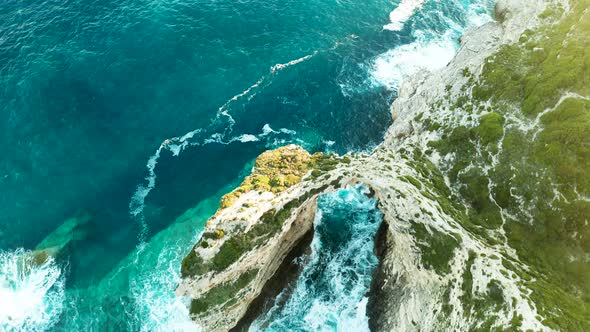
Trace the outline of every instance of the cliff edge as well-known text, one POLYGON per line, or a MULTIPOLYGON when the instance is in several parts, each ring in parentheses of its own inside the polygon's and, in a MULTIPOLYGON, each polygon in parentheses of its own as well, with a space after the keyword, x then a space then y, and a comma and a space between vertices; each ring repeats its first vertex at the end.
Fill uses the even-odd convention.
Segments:
POLYGON ((377 241, 381 260, 373 281, 368 308, 371 329, 376 331, 495 330, 545 330, 590 331, 590 229, 589 224, 590 208, 590 152, 590 48, 590 1, 500 0, 496 6, 496 20, 469 32, 461 39, 461 47, 455 59, 442 71, 420 73, 405 83, 392 107, 394 122, 381 145, 369 155, 312 155, 293 145, 263 154, 242 186, 224 198, 219 211, 208 223, 205 233, 182 263, 183 280, 176 293, 192 298, 191 315, 205 331, 228 330, 236 326, 291 251, 312 230, 316 196, 350 184, 363 183, 373 190, 388 229, 377 241))

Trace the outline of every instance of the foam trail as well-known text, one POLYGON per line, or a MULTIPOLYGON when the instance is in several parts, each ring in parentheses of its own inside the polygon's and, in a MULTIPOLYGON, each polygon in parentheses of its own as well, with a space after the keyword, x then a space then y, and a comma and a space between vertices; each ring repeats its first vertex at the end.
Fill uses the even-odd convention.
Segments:
POLYGON ((276 64, 272 66, 269 71, 270 76, 263 76, 255 83, 247 89, 231 98, 223 105, 218 109, 217 120, 221 116, 225 116, 229 121, 229 125, 224 132, 226 135, 232 132, 235 121, 229 113, 229 106, 233 103, 246 96, 248 96, 248 100, 251 100, 258 92, 251 93, 252 91, 261 87, 265 82, 268 78, 289 67, 306 61, 312 58, 317 55, 320 51, 314 51, 313 53, 297 59, 289 61, 290 62, 276 64))
MULTIPOLYGON (((146 167, 149 175, 145 178, 146 183, 138 185, 130 201, 129 207, 131 215, 140 222, 141 228, 139 239, 143 244, 148 232, 148 228, 143 215, 143 211, 145 207, 145 200, 151 191, 155 188, 157 176, 155 170, 157 164, 163 150, 167 150, 171 151, 173 156, 178 156, 186 147, 214 143, 228 144, 235 141, 248 142, 258 141, 258 138, 253 135, 246 134, 233 138, 228 141, 224 141, 226 136, 231 135, 236 120, 229 114, 230 105, 247 96, 249 100, 257 94, 256 90, 264 88, 268 78, 291 66, 307 61, 317 55, 320 51, 314 51, 313 53, 286 63, 282 63, 276 64, 270 67, 269 74, 261 77, 258 81, 245 90, 229 99, 219 108, 213 125, 223 124, 223 118, 226 122, 222 133, 213 133, 209 138, 199 142, 190 141, 195 135, 208 131, 205 129, 200 128, 189 132, 181 137, 175 137, 164 140, 156 151, 148 160, 146 167)), ((292 134, 295 132, 285 129, 280 130, 284 133, 292 134)))
MULTIPOLYGON (((235 121, 229 113, 229 107, 231 104, 248 95, 254 90, 259 88, 266 80, 266 76, 262 76, 258 81, 247 89, 229 99, 226 103, 219 107, 216 120, 219 121, 221 116, 224 116, 228 121, 228 126, 225 128, 224 133, 225 135, 230 134, 233 130, 233 126, 235 125, 235 121)), ((257 93, 250 95, 248 100, 251 100, 257 93)))
MULTIPOLYGON (((217 110, 219 111, 218 116, 221 115, 232 117, 227 114, 227 110, 230 104, 250 94, 254 90, 260 87, 266 80, 268 76, 262 76, 259 80, 247 89, 231 98, 217 110)), ((290 61, 286 63, 281 63, 271 66, 270 70, 270 74, 275 74, 284 69, 289 67, 303 62, 310 59, 319 53, 319 51, 314 51, 313 53, 297 59, 290 61)), ((255 93, 248 98, 250 99, 257 94, 255 93)), ((235 120, 230 122, 235 123, 235 120)))
POLYGON ((406 21, 417 11, 421 9, 423 5, 427 0, 403 0, 396 9, 392 11, 389 16, 390 23, 384 26, 383 30, 398 31, 402 30, 406 21))
POLYGON ((162 144, 157 150, 155 154, 150 157, 146 166, 148 170, 148 176, 145 178, 148 184, 144 185, 138 185, 131 199, 129 206, 130 212, 135 218, 139 218, 141 230, 140 231, 139 238, 140 242, 144 242, 148 232, 148 228, 143 215, 142 214, 145 204, 145 200, 150 191, 155 187, 156 179, 155 168, 163 148, 162 144))
POLYGON ((48 257, 44 262, 40 263, 34 253, 20 249, 10 252, 0 252, 0 331, 44 331, 50 329, 57 321, 63 309, 65 297, 65 280, 61 270, 52 258, 48 257))
POLYGON ((301 63, 310 59, 317 55, 320 52, 316 51, 315 50, 312 54, 290 61, 286 63, 277 64, 271 67, 270 72, 274 74, 275 73, 279 71, 294 65, 301 63))
POLYGON ((170 150, 174 156, 178 156, 181 151, 188 145, 188 141, 201 131, 201 129, 197 129, 187 133, 181 137, 176 137, 164 140, 154 154, 149 159, 146 165, 148 172, 148 176, 144 179, 148 182, 145 184, 138 185, 132 197, 129 205, 130 213, 133 217, 139 220, 141 227, 139 237, 140 242, 144 242, 148 232, 148 228, 143 213, 146 198, 156 184, 156 174, 155 169, 159 159, 163 150, 170 150))
POLYGON ((262 139, 272 134, 276 135, 280 134, 295 135, 296 131, 284 128, 277 130, 272 129, 268 124, 265 124, 263 128, 261 133, 257 135, 249 134, 244 134, 230 139, 226 141, 223 140, 224 136, 218 133, 214 134, 209 138, 205 139, 202 145, 205 145, 215 143, 224 145, 228 145, 235 142, 241 142, 243 143, 260 141, 262 139))

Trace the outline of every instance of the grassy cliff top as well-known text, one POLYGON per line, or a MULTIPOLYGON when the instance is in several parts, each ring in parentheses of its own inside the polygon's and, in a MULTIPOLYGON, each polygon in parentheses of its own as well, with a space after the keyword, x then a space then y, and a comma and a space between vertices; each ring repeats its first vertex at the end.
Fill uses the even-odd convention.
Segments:
POLYGON ((557 5, 550 6, 538 17, 543 23, 539 28, 525 31, 518 42, 503 47, 486 59, 481 75, 472 74, 467 67, 463 72, 466 82, 458 95, 448 96, 435 105, 453 113, 466 113, 471 122, 446 122, 433 116, 427 119, 426 128, 441 133, 441 139, 429 143, 430 147, 443 156, 442 171, 449 177, 454 194, 468 206, 467 217, 462 222, 465 227, 489 240, 491 246, 515 248, 520 262, 502 262, 511 270, 519 274, 525 287, 531 289, 530 300, 535 304, 543 323, 550 328, 566 331, 590 331, 590 323, 590 19, 590 0, 571 0, 569 10, 557 5))

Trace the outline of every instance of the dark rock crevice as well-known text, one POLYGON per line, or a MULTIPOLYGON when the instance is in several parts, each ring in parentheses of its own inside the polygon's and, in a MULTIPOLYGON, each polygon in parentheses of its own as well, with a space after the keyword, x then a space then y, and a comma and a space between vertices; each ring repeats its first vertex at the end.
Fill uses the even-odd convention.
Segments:
MULTIPOLYGON (((294 245, 280 264, 275 274, 265 282, 261 291, 249 305, 247 311, 230 331, 247 331, 255 320, 263 315, 276 305, 281 306, 288 301, 309 257, 312 243, 315 233, 314 227, 311 227, 294 245)), ((372 332, 378 330, 378 321, 385 314, 382 303, 379 299, 382 295, 386 279, 386 274, 383 268, 383 261, 388 250, 388 244, 390 240, 389 225, 384 217, 375 236, 374 245, 374 251, 379 261, 378 266, 374 269, 370 288, 368 292, 369 301, 367 307, 367 314, 369 318, 369 327, 372 332)), ((369 191, 365 194, 369 197, 378 199, 377 192, 368 185, 369 191)))
POLYGON ((380 262, 373 272, 371 286, 368 294, 367 313, 369 321, 369 327, 370 331, 380 331, 381 321, 386 313, 385 307, 383 303, 384 296, 383 291, 387 278, 387 277, 384 267, 384 259, 387 252, 390 241, 389 225, 386 219, 384 218, 379 228, 375 237, 374 248, 374 252, 380 262))
POLYGON ((267 312, 275 305, 275 300, 279 294, 283 293, 282 301, 279 305, 283 304, 288 300, 293 289, 302 271, 305 264, 301 261, 310 255, 310 246, 314 236, 313 226, 303 237, 301 237, 285 258, 275 273, 265 284, 259 295, 250 304, 245 314, 231 331, 242 332, 248 331, 251 324, 261 315, 267 312))

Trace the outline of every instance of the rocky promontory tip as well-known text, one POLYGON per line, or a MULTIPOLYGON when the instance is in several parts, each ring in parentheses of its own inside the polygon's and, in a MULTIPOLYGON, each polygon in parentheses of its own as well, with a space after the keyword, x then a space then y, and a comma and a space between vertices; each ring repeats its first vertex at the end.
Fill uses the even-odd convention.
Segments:
POLYGON ((177 294, 191 298, 190 314, 205 331, 229 330, 246 314, 250 303, 258 297, 267 281, 275 275, 278 268, 306 234, 312 231, 318 194, 340 187, 345 181, 344 171, 334 172, 339 165, 347 166, 352 162, 348 157, 320 154, 311 155, 301 147, 291 145, 265 152, 258 157, 252 172, 238 188, 223 197, 218 211, 208 222, 201 239, 183 260, 181 271, 183 279, 177 290, 177 294))

